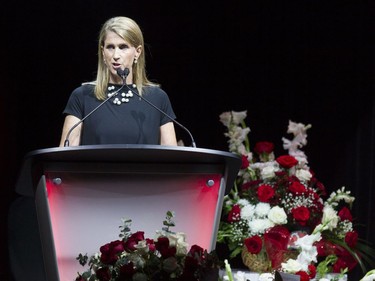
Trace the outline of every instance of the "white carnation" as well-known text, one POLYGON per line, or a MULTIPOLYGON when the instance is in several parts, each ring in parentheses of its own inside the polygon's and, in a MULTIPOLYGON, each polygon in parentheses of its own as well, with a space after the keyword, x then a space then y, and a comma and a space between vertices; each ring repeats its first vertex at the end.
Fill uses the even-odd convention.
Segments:
POLYGON ((250 202, 246 199, 241 198, 241 200, 240 198, 237 202, 239 205, 244 207, 245 206, 250 204, 250 202))
POLYGON ((268 217, 267 216, 271 208, 269 203, 268 203, 261 202, 257 204, 255 208, 255 214, 260 218, 268 217))
POLYGON ((274 224, 268 219, 255 219, 251 221, 249 221, 249 227, 252 234, 262 234, 269 228, 274 226, 274 224))
POLYGON ((241 214, 240 212, 241 218, 242 218, 246 220, 250 220, 254 217, 255 207, 255 206, 251 204, 249 204, 245 205, 242 209, 241 207, 241 214))

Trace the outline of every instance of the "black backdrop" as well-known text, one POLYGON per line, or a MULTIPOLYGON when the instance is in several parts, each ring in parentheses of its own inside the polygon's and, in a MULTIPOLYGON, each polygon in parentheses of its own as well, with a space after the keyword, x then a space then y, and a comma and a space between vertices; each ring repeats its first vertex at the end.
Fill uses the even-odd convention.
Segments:
MULTIPOLYGON (((375 2, 371 0, 302 0, 212 1, 108 1, 15 1, 1 6, 1 72, 0 111, 2 135, 0 139, 1 149, 1 186, 2 190, 1 221, 5 222, 8 206, 15 196, 13 189, 22 158, 26 153, 35 149, 58 146, 63 119, 61 113, 71 91, 82 82, 93 80, 96 69, 97 35, 102 23, 110 17, 120 15, 132 17, 139 23, 145 35, 148 76, 160 84, 169 94, 179 121, 192 132, 198 147, 222 150, 227 150, 224 128, 217 118, 221 112, 232 110, 248 110, 247 121, 251 129, 250 138, 252 144, 260 140, 273 141, 281 152, 281 137, 285 135, 289 120, 313 124, 308 133, 308 144, 305 148, 311 167, 330 192, 344 185, 355 194, 354 214, 362 225, 361 236, 375 243, 374 208, 375 114, 374 110, 375 44, 375 2)), ((9 274, 5 239, 1 239, 0 280, 6 280, 9 274)), ((190 141, 187 134, 177 128, 178 137, 188 145, 190 141)), ((1 237, 6 237, 6 223, 1 225, 1 237)))

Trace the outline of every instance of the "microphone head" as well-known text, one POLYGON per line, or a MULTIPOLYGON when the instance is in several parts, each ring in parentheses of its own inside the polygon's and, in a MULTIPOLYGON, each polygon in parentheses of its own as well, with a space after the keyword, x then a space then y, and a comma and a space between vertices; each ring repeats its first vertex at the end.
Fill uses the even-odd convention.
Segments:
POLYGON ((124 79, 128 76, 129 72, 130 72, 128 68, 126 68, 123 70, 120 68, 119 68, 116 70, 118 75, 123 79, 124 79))

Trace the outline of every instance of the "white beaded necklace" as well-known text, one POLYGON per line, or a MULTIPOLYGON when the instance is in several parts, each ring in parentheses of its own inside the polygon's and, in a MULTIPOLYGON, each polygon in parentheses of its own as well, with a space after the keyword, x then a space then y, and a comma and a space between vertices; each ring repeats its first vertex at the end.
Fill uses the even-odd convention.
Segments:
MULTIPOLYGON (((127 103, 131 100, 129 98, 133 97, 133 93, 129 88, 128 92, 121 92, 121 97, 115 97, 112 102, 116 105, 120 105, 123 103, 127 103)), ((108 90, 107 97, 116 96, 119 94, 115 88, 116 88, 113 84, 112 86, 108 86, 108 90)), ((131 88, 136 88, 136 84, 132 84, 131 88)))

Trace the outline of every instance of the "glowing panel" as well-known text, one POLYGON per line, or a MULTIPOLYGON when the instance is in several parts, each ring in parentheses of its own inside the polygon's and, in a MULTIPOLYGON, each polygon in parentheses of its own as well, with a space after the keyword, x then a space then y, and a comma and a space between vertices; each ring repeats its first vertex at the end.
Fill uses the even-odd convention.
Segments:
POLYGON ((189 245, 197 244, 209 251, 214 249, 224 189, 222 176, 218 174, 126 174, 119 173, 109 174, 77 173, 53 173, 49 172, 47 176, 47 184, 48 202, 54 243, 59 273, 60 281, 70 281, 75 279, 77 273, 84 270, 76 259, 79 253, 91 255, 99 251, 99 247, 104 244, 118 239, 119 229, 121 218, 132 219, 132 232, 144 231, 147 238, 154 238, 156 230, 160 230, 167 211, 174 211, 176 227, 172 227, 173 231, 186 233, 189 245))

